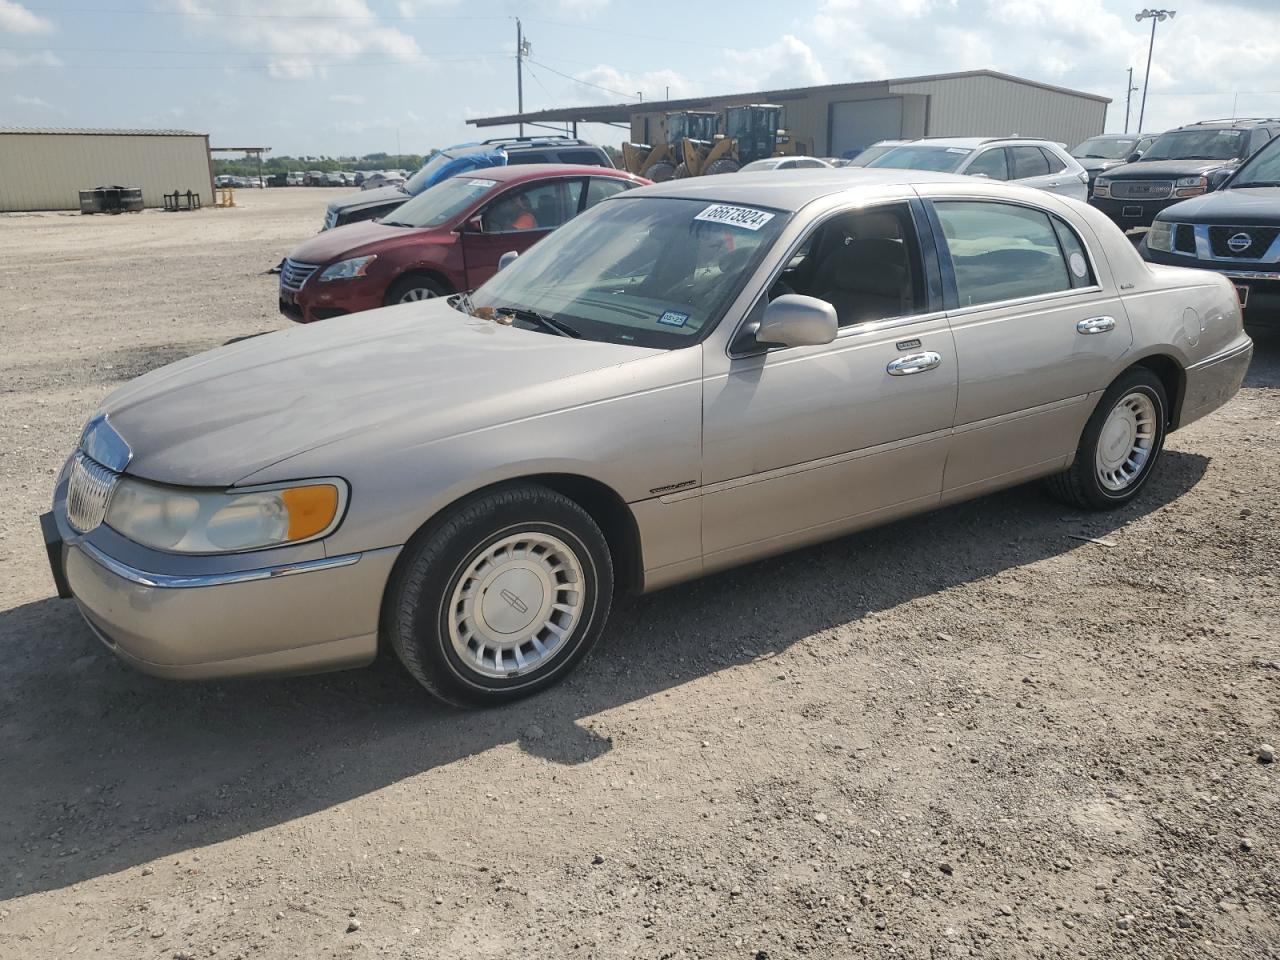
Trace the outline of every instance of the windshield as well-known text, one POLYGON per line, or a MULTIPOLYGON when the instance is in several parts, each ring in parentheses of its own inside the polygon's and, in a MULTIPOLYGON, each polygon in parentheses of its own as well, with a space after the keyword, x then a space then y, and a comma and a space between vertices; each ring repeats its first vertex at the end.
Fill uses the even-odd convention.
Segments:
POLYGON ((457 216, 497 185, 497 181, 466 176, 445 180, 431 187, 394 209, 382 222, 388 225, 425 228, 438 226, 447 222, 457 216))
POLYGON ((1244 165, 1230 182, 1230 187, 1267 186, 1280 186, 1280 138, 1275 138, 1261 149, 1244 165))
POLYGON ((853 166, 867 166, 874 160, 897 148, 898 145, 888 144, 890 145, 874 145, 865 149, 848 161, 848 165, 853 166))
POLYGON ((406 191, 415 196, 425 189, 429 180, 444 166, 458 157, 488 149, 482 144, 464 144, 448 148, 444 151, 434 151, 420 169, 403 184, 406 191))
POLYGON ((1142 160, 1180 160, 1191 159, 1224 160, 1239 158, 1243 151, 1244 131, 1228 129, 1213 130, 1187 130, 1170 132, 1160 136, 1143 156, 1142 160))
POLYGON ((471 301, 481 315, 506 308, 536 312, 556 319, 588 339, 670 349, 694 343, 711 330, 790 217, 781 211, 688 199, 620 197, 606 201, 562 227, 476 290, 471 301))
POLYGON ((1135 151, 1137 142, 1136 138, 1116 137, 1095 137, 1084 141, 1070 151, 1071 155, 1077 158, 1124 159, 1135 151))
POLYGON ((865 165, 869 168, 909 169, 942 172, 955 172, 972 151, 968 148, 933 145, 913 145, 895 147, 882 156, 865 165))

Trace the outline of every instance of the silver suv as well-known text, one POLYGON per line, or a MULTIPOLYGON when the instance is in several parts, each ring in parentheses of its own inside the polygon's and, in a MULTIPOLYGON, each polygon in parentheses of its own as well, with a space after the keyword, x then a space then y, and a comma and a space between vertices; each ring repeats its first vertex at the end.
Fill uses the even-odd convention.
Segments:
POLYGON ((1084 202, 1088 196, 1088 172, 1059 143, 1037 138, 951 138, 922 138, 899 146, 866 164, 870 168, 914 169, 962 174, 1001 181, 1009 181, 1063 195, 1084 202))

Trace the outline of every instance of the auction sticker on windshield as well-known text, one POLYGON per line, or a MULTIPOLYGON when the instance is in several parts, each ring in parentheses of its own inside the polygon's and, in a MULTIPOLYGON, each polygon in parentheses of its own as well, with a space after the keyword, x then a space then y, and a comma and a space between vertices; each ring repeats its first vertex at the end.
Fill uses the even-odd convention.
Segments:
POLYGON ((753 231, 759 230, 773 218, 775 214, 751 208, 726 204, 713 204, 695 216, 693 220, 719 223, 753 231))
POLYGON ((492 187, 498 182, 496 181, 481 179, 474 179, 469 181, 468 185, 475 187, 492 187))

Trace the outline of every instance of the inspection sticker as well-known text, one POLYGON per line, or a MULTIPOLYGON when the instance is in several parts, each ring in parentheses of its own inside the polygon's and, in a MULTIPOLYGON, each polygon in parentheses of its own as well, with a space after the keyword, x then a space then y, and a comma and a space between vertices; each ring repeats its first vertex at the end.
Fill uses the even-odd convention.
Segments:
POLYGON ((664 324, 674 326, 684 326, 689 318, 689 314, 675 311, 666 311, 659 317, 658 322, 664 324))
POLYGON ((1078 252, 1073 252, 1070 257, 1069 261, 1070 267, 1073 273, 1077 278, 1084 279, 1087 274, 1087 264, 1083 256, 1078 252))
POLYGON ((695 216, 693 220, 718 223, 754 231, 758 230, 774 218, 774 214, 751 208, 725 204, 713 204, 695 216))
POLYGON ((474 179, 469 181, 469 186, 480 187, 491 187, 495 185, 496 181, 481 179, 474 179))

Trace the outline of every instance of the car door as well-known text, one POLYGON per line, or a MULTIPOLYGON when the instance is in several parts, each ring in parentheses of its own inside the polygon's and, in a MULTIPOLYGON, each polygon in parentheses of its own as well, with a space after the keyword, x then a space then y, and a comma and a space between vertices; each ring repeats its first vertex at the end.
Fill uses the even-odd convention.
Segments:
MULTIPOLYGON (((702 495, 704 563, 710 569, 826 537, 937 501, 956 399, 957 368, 952 337, 941 307, 936 261, 925 256, 919 239, 924 207, 905 201, 835 212, 823 218, 798 245, 785 251, 767 288, 773 297, 787 292, 816 296, 835 303, 841 324, 838 337, 827 345, 763 350, 742 334, 729 348, 704 344, 704 467, 702 495)), ((762 294, 743 324, 746 331, 763 315, 768 295, 762 294)))
POLYGON ((1056 469, 1076 448, 1086 418, 1132 341, 1129 320, 1104 261, 1093 256, 1077 230, 1056 213, 1018 201, 936 198, 929 203, 943 271, 944 289, 960 372, 954 434, 943 486, 949 496, 963 495, 990 481, 1010 482, 1056 469))
POLYGON ((500 258, 509 251, 522 253, 578 212, 582 199, 584 178, 561 178, 518 185, 497 195, 463 226, 461 236, 468 289, 476 289, 496 272, 500 258))

